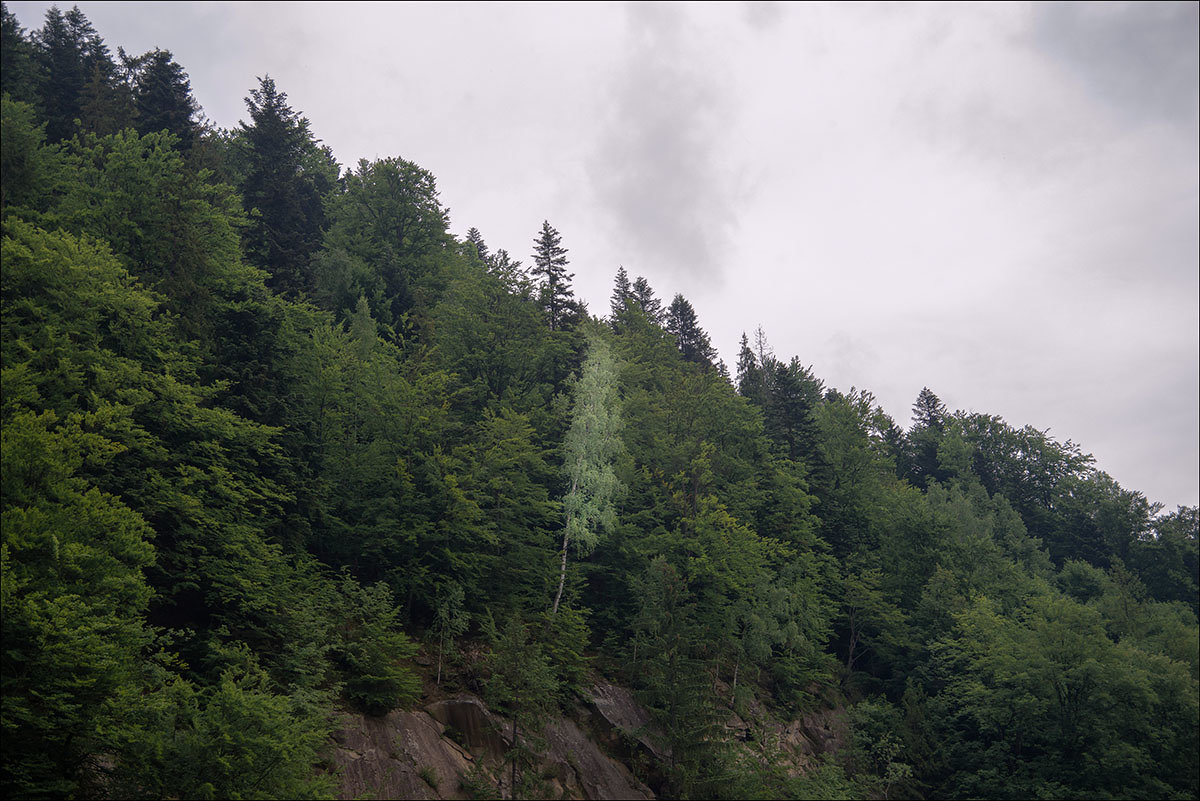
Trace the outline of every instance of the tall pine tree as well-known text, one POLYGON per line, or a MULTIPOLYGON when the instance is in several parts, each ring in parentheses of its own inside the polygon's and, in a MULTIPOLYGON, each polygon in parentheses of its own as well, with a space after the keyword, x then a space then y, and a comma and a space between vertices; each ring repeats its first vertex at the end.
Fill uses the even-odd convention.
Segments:
POLYGON ((570 283, 575 275, 565 270, 569 262, 566 256, 568 251, 561 246, 561 235, 545 220, 541 232, 534 244, 534 266, 531 272, 534 278, 540 281, 540 301, 551 330, 561 330, 570 320, 575 309, 574 294, 570 283))
POLYGON ((700 327, 696 313, 690 303, 680 294, 676 294, 667 313, 667 331, 676 337, 677 345, 684 359, 705 366, 714 366, 717 355, 706 332, 700 327))
POLYGON ((326 222, 322 196, 332 188, 337 169, 327 149, 321 149, 310 132, 308 121, 288 105, 286 93, 278 91, 274 81, 267 75, 245 100, 251 119, 249 124, 243 122, 239 132, 245 144, 246 170, 241 185, 244 205, 251 218, 245 237, 246 252, 250 260, 271 274, 267 284, 277 291, 293 297, 310 292, 314 288, 310 261, 320 246, 326 222))
POLYGON ((181 149, 185 152, 190 151, 198 135, 199 127, 196 118, 199 108, 192 95, 189 77, 168 51, 156 48, 136 60, 137 68, 134 93, 134 98, 137 114, 137 128, 140 135, 165 130, 178 137, 181 149))

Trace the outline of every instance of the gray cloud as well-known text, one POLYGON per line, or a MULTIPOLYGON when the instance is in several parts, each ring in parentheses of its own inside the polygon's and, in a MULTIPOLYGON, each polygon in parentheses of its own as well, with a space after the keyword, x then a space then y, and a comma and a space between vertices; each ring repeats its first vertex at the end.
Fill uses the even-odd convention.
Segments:
POLYGON ((599 143, 588 159, 587 170, 601 209, 606 214, 620 251, 635 258, 625 262, 632 272, 670 273, 687 284, 718 279, 736 226, 737 189, 732 171, 720 163, 724 148, 720 136, 735 107, 727 86, 708 68, 683 9, 674 5, 632 4, 627 11, 629 34, 623 64, 616 74, 607 118, 600 123, 599 143))
POLYGON ((1200 86, 1200 45, 1196 34, 1200 21, 1200 6, 1194 2, 1136 2, 1095 4, 1073 3, 1034 4, 1032 38, 1036 46, 1071 69, 1093 94, 1119 112, 1135 118, 1155 116, 1186 126, 1195 126, 1200 86))
POLYGON ((771 0, 748 0, 742 3, 743 17, 747 24, 756 30, 763 31, 772 29, 781 21, 784 10, 782 3, 771 0))

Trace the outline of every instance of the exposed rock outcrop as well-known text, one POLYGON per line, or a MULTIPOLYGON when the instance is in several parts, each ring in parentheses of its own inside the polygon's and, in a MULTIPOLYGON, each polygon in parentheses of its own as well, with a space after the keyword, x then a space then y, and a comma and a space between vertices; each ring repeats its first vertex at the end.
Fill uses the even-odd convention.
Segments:
MULTIPOLYGON (((471 772, 475 781, 486 782, 508 797, 507 772, 499 769, 511 741, 511 723, 491 712, 479 697, 465 693, 432 702, 425 709, 412 712, 393 712, 380 719, 347 713, 335 738, 337 746, 333 761, 341 770, 339 798, 373 797, 380 799, 452 799, 469 797, 462 780, 471 772)), ((575 720, 562 716, 551 721, 542 732, 546 745, 539 774, 544 780, 548 797, 572 799, 654 799, 651 790, 636 778, 627 766, 607 753, 575 720)))
POLYGON ((382 718, 353 715, 344 716, 343 725, 335 735, 337 746, 333 760, 341 769, 339 798, 347 799, 368 796, 383 799, 440 799, 463 798, 460 780, 474 762, 474 757, 458 744, 443 736, 444 726, 424 711, 409 712, 395 711, 382 718))

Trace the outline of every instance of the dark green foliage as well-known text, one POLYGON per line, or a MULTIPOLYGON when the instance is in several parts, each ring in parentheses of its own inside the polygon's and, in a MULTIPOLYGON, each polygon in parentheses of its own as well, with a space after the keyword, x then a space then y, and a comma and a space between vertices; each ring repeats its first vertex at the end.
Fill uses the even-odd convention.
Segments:
POLYGON ((1128 563, 1137 572, 1151 596, 1160 601, 1178 601, 1186 604, 1200 616, 1200 554, 1197 549, 1200 535, 1198 507, 1180 507, 1174 512, 1161 515, 1153 520, 1151 530, 1130 544, 1128 563))
POLYGON ((438 679, 467 659, 457 640, 475 620, 491 645, 475 685, 510 723, 503 792, 525 797, 547 791, 536 770, 542 725, 603 672, 634 687, 653 719, 643 732, 663 757, 644 774, 664 797, 1197 797, 1200 644, 1196 509, 1167 513, 1097 470, 1077 445, 983 414, 951 412, 926 388, 904 433, 867 392, 832 390, 797 359, 776 359, 762 333, 741 340, 735 392, 686 299, 664 310, 645 279, 618 272, 606 327, 573 299, 562 238, 546 222, 535 245, 533 279, 472 227, 464 242, 450 236, 433 174, 400 157, 362 163, 340 181, 337 163, 268 78, 250 95, 250 121, 234 132, 201 131, 183 68, 163 49, 115 63, 82 13, 52 11, 29 40, 3 10, 2 210, 2 572, 3 792, 16 797, 324 797, 335 791, 318 770, 336 709, 380 714, 418 702, 413 630, 438 649, 438 679), (828 704, 850 707, 848 748, 795 777, 764 719, 819 712, 828 704), (738 743, 725 727, 735 712, 750 728, 738 743))
POLYGON ((685 578, 662 557, 651 562, 643 576, 634 583, 634 591, 639 607, 634 623, 635 643, 632 668, 637 677, 641 699, 651 714, 662 749, 669 754, 661 793, 667 797, 726 798, 731 756, 721 731, 712 683, 700 651, 704 638, 701 624, 697 619, 697 604, 685 578))
POLYGON ((107 134, 117 130, 110 115, 121 102, 117 80, 117 68, 105 43, 77 6, 64 14, 55 6, 47 11, 43 27, 32 35, 39 76, 38 95, 47 123, 47 137, 51 144, 67 139, 80 131, 107 134))
POLYGON ((410 162, 396 157, 372 162, 363 161, 343 178, 344 188, 329 204, 330 229, 325 240, 325 250, 316 264, 316 298, 325 308, 344 315, 353 310, 360 296, 368 300, 373 316, 389 330, 402 334, 407 333, 407 313, 419 300, 432 305, 440 276, 438 257, 451 242, 447 229, 448 214, 439 202, 434 175, 410 162))
POLYGON ((684 360, 696 363, 706 367, 714 366, 717 356, 706 332, 700 327, 697 315, 689 302, 682 295, 676 294, 667 312, 665 324, 666 330, 675 337, 676 343, 684 360))
POLYGON ((456 638, 460 637, 466 632, 469 621, 469 617, 464 609, 465 594, 461 585, 452 581, 446 581, 439 584, 435 595, 434 616, 430 631, 438 643, 438 657, 436 683, 440 685, 443 659, 446 655, 447 644, 453 645, 456 638))
POLYGON ((33 47, 16 17, 10 13, 6 5, 0 5, 0 92, 20 102, 31 103, 36 100, 36 66, 33 47))
POLYGON ((946 747, 938 794, 1019 798, 1066 792, 1101 797, 1164 797, 1196 793, 1197 774, 1194 760, 1196 707, 1195 684, 1182 665, 1105 638, 1099 614, 1067 599, 1038 596, 1014 618, 1004 617, 987 601, 977 602, 958 616, 954 635, 936 644, 934 651, 942 691, 931 700, 946 747), (1158 764, 1163 770, 1145 769, 1158 764))
POLYGON ((570 283, 575 275, 565 270, 569 262, 566 257, 567 249, 562 247, 560 233, 545 220, 542 229, 534 243, 533 266, 530 271, 531 275, 538 284, 539 300, 551 331, 555 331, 571 326, 577 314, 577 305, 573 300, 574 294, 570 283))
POLYGON ((485 621, 485 632, 492 648, 486 660, 489 675, 485 683, 485 697, 491 705, 511 720, 511 730, 508 739, 509 747, 504 760, 510 771, 510 788, 519 788, 534 778, 531 769, 535 763, 536 754, 541 748, 540 731, 554 707, 554 700, 558 687, 549 659, 538 642, 531 637, 527 626, 515 615, 508 618, 502 629, 496 629, 489 616, 485 621))
POLYGON ((647 280, 643 276, 638 276, 633 283, 631 295, 634 303, 648 321, 657 326, 662 326, 665 319, 661 301, 655 295, 647 280))
POLYGON ((610 302, 610 309, 612 324, 619 334, 620 319, 626 312, 627 307, 634 302, 631 285, 627 273, 622 265, 618 269, 614 282, 614 287, 610 302))
POLYGON ((912 407, 912 424, 908 432, 907 470, 902 474, 918 486, 925 487, 930 479, 942 478, 939 468, 938 449, 945 431, 948 414, 944 405, 936 395, 927 387, 923 387, 912 407))
POLYGON ((245 101, 251 119, 249 124, 243 122, 237 133, 235 158, 240 176, 238 184, 249 220, 245 233, 245 249, 250 261, 268 272, 268 286, 286 297, 297 298, 314 292, 315 283, 311 262, 321 244, 326 222, 324 200, 338 178, 338 168, 327 148, 321 148, 310 132, 308 121, 288 105, 286 93, 278 91, 270 76, 260 79, 259 88, 253 90, 245 101))
POLYGON ((184 152, 191 150, 199 133, 199 126, 196 118, 199 108, 191 93, 190 81, 183 69, 173 58, 169 51, 155 49, 142 56, 131 65, 134 73, 134 89, 133 96, 138 132, 144 134, 165 131, 175 136, 184 152))
POLYGON ((7 94, 0 101, 0 200, 6 213, 11 207, 29 207, 33 210, 44 207, 49 184, 55 171, 54 164, 57 152, 44 147, 44 125, 37 122, 35 110, 31 105, 13 100, 7 94))
POLYGON ((418 699, 421 691, 418 677, 402 663, 416 655, 417 646, 399 629, 399 610, 394 604, 390 590, 382 583, 364 587, 344 575, 340 589, 338 641, 334 648, 334 656, 342 672, 348 699, 367 714, 381 715, 397 707, 407 707, 418 699))

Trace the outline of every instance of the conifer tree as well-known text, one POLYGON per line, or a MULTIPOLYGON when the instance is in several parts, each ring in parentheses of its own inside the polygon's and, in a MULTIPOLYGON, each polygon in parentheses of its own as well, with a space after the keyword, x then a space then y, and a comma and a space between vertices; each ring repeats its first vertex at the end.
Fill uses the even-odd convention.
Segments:
POLYGON ((627 305, 633 300, 632 287, 627 272, 623 266, 619 266, 614 283, 614 289, 610 301, 610 308, 613 319, 616 320, 624 311, 627 305))
POLYGON ((239 133, 245 142, 246 170, 241 186, 244 204, 251 219, 245 237, 246 251, 250 260, 270 273, 268 285, 282 293, 293 297, 312 291, 311 259, 321 244, 325 220, 322 196, 336 179, 336 166, 327 150, 323 151, 309 132, 309 122, 288 105, 286 93, 278 91, 274 81, 267 75, 245 100, 251 118, 250 123, 242 122, 239 133))
POLYGON ((100 95, 97 89, 115 81, 116 69, 107 46, 83 13, 76 7, 64 14, 55 6, 47 11, 44 27, 33 36, 40 70, 40 91, 41 105, 47 119, 47 139, 53 144, 71 136, 76 132, 75 120, 83 120, 85 130, 94 130, 87 123, 84 107, 89 94, 100 95), (89 81, 95 81, 98 85, 88 92, 89 81))
POLYGON ((939 478, 938 448, 945 430, 947 410, 936 394, 927 387, 923 387, 912 407, 913 423, 908 433, 908 478, 918 486, 925 487, 930 478, 939 478))
POLYGON ((134 95, 137 114, 137 130, 142 134, 166 130, 179 138, 180 148, 185 152, 190 151, 197 137, 199 127, 196 120, 198 106, 192 95, 188 76, 168 51, 156 48, 138 59, 134 95))
POLYGON ((551 330, 559 330, 563 328, 568 316, 574 305, 572 299, 574 295, 570 282, 575 275, 566 271, 568 263, 566 256, 568 251, 561 246, 561 237, 558 231, 551 226, 548 221, 544 221, 542 231, 534 243, 535 247, 533 255, 534 266, 531 272, 534 278, 540 281, 540 301, 547 318, 551 330))
POLYGON ((529 280, 520 260, 512 260, 506 249, 501 248, 489 256, 486 263, 488 272, 500 280, 505 287, 526 297, 530 291, 529 280))
POLYGON ((466 241, 468 245, 474 248, 475 254, 478 260, 486 266, 489 262, 489 250, 481 234, 477 228, 471 227, 468 231, 466 237, 466 241))
POLYGON ((696 313, 690 303, 680 294, 676 294, 668 311, 666 329, 676 337, 677 345, 684 359, 705 366, 714 366, 717 355, 706 332, 700 327, 696 313))
POLYGON ((661 300, 656 297, 647 280, 642 276, 638 276, 635 280, 632 287, 632 297, 635 303, 649 320, 656 325, 662 326, 664 322, 664 317, 661 300))
POLYGON ((35 67, 33 47, 15 16, 8 9, 6 5, 0 4, 0 91, 9 95, 12 99, 28 103, 35 102, 35 67))

